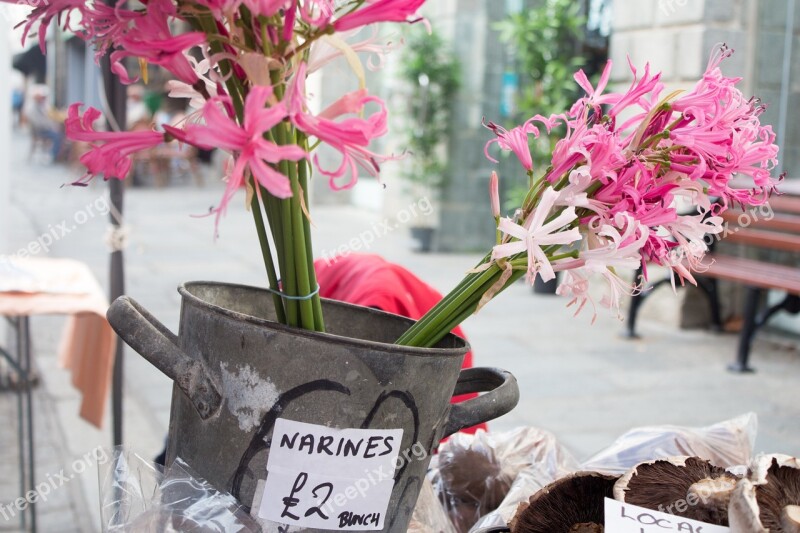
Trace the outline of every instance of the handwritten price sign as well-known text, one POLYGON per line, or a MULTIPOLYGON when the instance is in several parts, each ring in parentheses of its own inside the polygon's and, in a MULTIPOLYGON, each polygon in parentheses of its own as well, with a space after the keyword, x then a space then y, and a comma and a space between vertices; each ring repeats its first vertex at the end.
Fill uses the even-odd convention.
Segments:
POLYGON ((394 483, 393 478, 402 440, 403 430, 340 429, 280 419, 275 424, 267 467, 267 477, 258 514, 260 518, 285 525, 332 530, 382 530, 394 483))
POLYGON ((666 533, 673 532, 696 533, 728 533, 730 528, 700 522, 671 514, 656 511, 606 498, 604 507, 605 513, 605 532, 610 533, 666 533))

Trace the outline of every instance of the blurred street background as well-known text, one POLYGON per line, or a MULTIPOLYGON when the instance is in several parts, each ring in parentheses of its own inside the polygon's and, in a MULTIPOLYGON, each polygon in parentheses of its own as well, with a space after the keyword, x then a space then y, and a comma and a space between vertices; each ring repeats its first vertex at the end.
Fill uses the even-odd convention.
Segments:
MULTIPOLYGON (((783 169, 795 180, 800 144, 800 120, 796 120, 800 87, 800 64, 790 59, 800 51, 800 12, 791 0, 437 0, 428 7, 439 48, 426 51, 409 29, 407 48, 398 49, 368 83, 386 99, 393 116, 392 133, 376 150, 400 154, 413 145, 432 147, 386 165, 380 182, 365 176, 353 190, 334 194, 324 178, 315 180, 312 195, 313 243, 318 259, 341 253, 375 253, 405 267, 442 292, 447 292, 493 243, 494 231, 487 194, 488 175, 499 168, 505 198, 514 199, 525 182, 508 159, 493 166, 482 154, 491 133, 481 126, 482 118, 510 126, 536 113, 547 114, 565 108, 577 95, 571 73, 580 67, 595 75, 610 57, 615 65, 613 84, 625 87, 630 81, 626 55, 638 66, 649 60, 670 88, 688 88, 702 73, 715 43, 726 42, 737 51, 724 70, 744 77, 744 94, 757 94, 771 104, 764 119, 778 131, 783 169), (407 104, 425 98, 433 106, 421 110, 407 104), (436 76, 417 67, 437 61, 436 76), (548 34, 533 44, 523 37, 548 34)), ((780 316, 756 338, 752 354, 753 375, 726 372, 735 355, 743 290, 733 285, 724 287, 724 317, 729 333, 710 333, 707 303, 697 290, 660 290, 643 306, 637 341, 621 337, 625 324, 598 306, 596 323, 589 308, 575 318, 566 300, 519 283, 464 324, 478 365, 509 369, 520 381, 521 403, 512 413, 490 424, 492 431, 531 425, 549 430, 583 460, 632 427, 661 424, 704 426, 751 411, 759 415, 757 450, 800 455, 800 322, 796 316, 780 316)), ((35 46, 22 49, 10 27, 25 7, 0 5, 0 92, 13 106, 0 106, 0 255, 11 254, 57 228, 65 228, 38 257, 71 258, 84 262, 107 292, 109 283, 108 184, 96 179, 88 188, 67 185, 83 174, 78 159, 86 148, 65 141, 60 127, 66 107, 77 100, 103 108, 93 53, 76 37, 54 32, 46 59, 35 46)), ((214 217, 203 216, 218 202, 225 184, 219 181, 224 158, 219 152, 199 153, 172 147, 137 160, 126 183, 123 225, 126 291, 175 332, 180 301, 176 288, 185 281, 208 280, 264 286, 266 279, 251 216, 246 210, 244 190, 235 196, 214 237, 214 217)), ((99 446, 111 446, 110 408, 101 430, 78 417, 80 398, 55 356, 66 319, 48 316, 31 319, 38 384, 35 391, 37 480, 46 480, 99 446)), ((129 348, 124 358, 124 443, 149 459, 161 452, 168 429, 171 382, 129 348)), ((91 464, 39 505, 40 531, 96 531, 100 520, 96 465, 91 464)), ((0 506, 18 498, 17 398, 0 387, 0 506)), ((155 72, 148 83, 128 90, 128 128, 181 120, 190 108, 166 103, 162 81, 155 72)), ((335 63, 313 82, 321 105, 341 91, 335 63)), ((15 531, 16 523, 0 516, 0 532, 15 531)), ((0 345, 10 335, 0 327, 0 345)))

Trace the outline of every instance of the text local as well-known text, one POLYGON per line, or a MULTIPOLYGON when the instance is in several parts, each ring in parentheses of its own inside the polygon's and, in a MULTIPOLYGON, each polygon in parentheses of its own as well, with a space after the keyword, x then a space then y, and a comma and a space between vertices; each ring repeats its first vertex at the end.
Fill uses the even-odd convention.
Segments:
POLYGON ((626 511, 626 507, 621 507, 621 518, 632 520, 647 527, 641 527, 641 533, 649 533, 655 531, 675 531, 691 533, 703 533, 703 525, 695 526, 691 523, 679 521, 677 515, 675 521, 664 518, 659 518, 649 513, 636 513, 629 515, 626 511))
POLYGON ((368 438, 355 440, 343 437, 337 438, 330 436, 317 436, 311 433, 296 433, 282 435, 279 447, 306 453, 310 455, 316 454, 340 457, 362 457, 366 459, 388 455, 394 452, 393 444, 394 436, 373 436, 368 438))

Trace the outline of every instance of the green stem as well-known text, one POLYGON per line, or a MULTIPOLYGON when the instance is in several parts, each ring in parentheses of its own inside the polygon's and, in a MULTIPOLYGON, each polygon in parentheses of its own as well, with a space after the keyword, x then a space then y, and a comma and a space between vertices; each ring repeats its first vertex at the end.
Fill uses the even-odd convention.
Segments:
MULTIPOLYGON (((482 272, 469 274, 447 295, 401 336, 395 343, 401 345, 423 347, 432 347, 453 329, 475 312, 482 298, 501 278, 503 270, 498 264, 493 264, 482 272)), ((527 253, 521 253, 506 259, 512 265, 513 271, 509 279, 496 293, 495 297, 527 273, 527 253)), ((576 258, 580 255, 578 249, 557 254, 562 245, 552 245, 543 249, 550 262, 568 258, 576 258)), ((481 264, 489 260, 487 255, 481 264)))
MULTIPOLYGON (((288 170, 288 176, 292 189, 292 196, 288 201, 290 209, 294 240, 293 245, 294 261, 296 274, 295 278, 298 295, 302 297, 309 295, 316 287, 312 288, 309 275, 307 250, 305 240, 304 222, 305 218, 300 205, 302 192, 300 188, 298 177, 298 162, 290 162, 287 164, 288 170)), ((311 331, 315 330, 313 305, 311 299, 298 300, 298 307, 300 323, 303 328, 311 331)), ((290 126, 286 124, 287 131, 282 132, 284 144, 292 144, 296 142, 295 136, 290 126)))
MULTIPOLYGON (((251 209, 256 226, 263 258, 267 273, 270 288, 276 292, 280 289, 276 272, 271 252, 271 247, 267 235, 261 210, 261 203, 259 200, 259 196, 254 189, 251 205, 251 209)), ((273 293, 272 295, 278 321, 285 324, 286 320, 282 298, 277 294, 273 293)), ((253 180, 253 188, 258 187, 258 183, 253 180)))
MULTIPOLYGON (((226 87, 230 96, 231 96, 234 108, 240 121, 243 119, 244 107, 244 103, 246 91, 240 80, 233 73, 233 68, 229 60, 226 59, 219 62, 221 74, 226 78, 226 87)), ((217 28, 213 15, 209 12, 203 12, 190 19, 190 23, 196 28, 204 32, 209 38, 217 34, 217 28)), ((209 48, 216 54, 224 53, 225 49, 219 41, 214 39, 209 39, 209 48)))
POLYGON ((420 346, 419 342, 423 341, 429 332, 439 330, 448 317, 459 309, 467 301, 492 277, 499 274, 500 268, 495 263, 484 272, 470 274, 465 279, 466 283, 459 289, 453 291, 424 316, 422 320, 413 326, 395 342, 401 345, 420 346))
MULTIPOLYGON (((270 287, 278 291, 279 279, 272 256, 272 250, 261 209, 263 204, 277 254, 280 272, 281 290, 286 296, 305 297, 317 288, 312 254, 310 223, 302 208, 303 202, 308 205, 307 194, 309 173, 306 161, 297 162, 281 161, 276 168, 290 180, 293 196, 283 200, 275 197, 253 180, 253 185, 260 194, 254 194, 251 205, 270 287)), ((321 302, 319 295, 305 300, 286 299, 274 294, 273 299, 279 321, 288 325, 311 330, 324 331, 321 302)), ((241 80, 234 75, 233 64, 228 59, 219 62, 220 71, 226 78, 226 87, 232 99, 237 117, 241 123, 244 118, 244 105, 247 89, 241 80)), ((212 37, 218 36, 216 24, 210 12, 202 11, 189 19, 193 27, 208 34, 211 51, 221 53, 225 51, 224 43, 212 37)), ((307 148, 307 139, 301 134, 297 134, 289 123, 280 123, 266 137, 280 145, 297 144, 307 148)), ((270 73, 276 97, 282 98, 284 89, 281 71, 274 71, 270 73)), ((324 30, 293 52, 302 53, 315 38, 323 35, 324 30)), ((255 35, 247 33, 245 39, 248 46, 255 48, 255 35)), ((267 46, 264 20, 260 20, 263 44, 267 46)), ((252 21, 250 13, 245 11, 245 18, 252 21)))
MULTIPOLYGON (((304 216, 303 223, 303 227, 306 247, 307 267, 309 278, 312 288, 316 288, 318 284, 315 271, 314 262, 314 258, 312 248, 310 220, 304 216)), ((302 190, 303 198, 306 206, 309 205, 308 179, 309 175, 309 169, 308 162, 304 161, 298 162, 299 184, 302 190)), ((325 327, 320 296, 318 292, 311 300, 313 309, 314 323, 317 331, 325 332, 325 327)), ((307 139, 303 138, 300 145, 307 149, 307 139)))
MULTIPOLYGON (((290 203, 291 199, 280 200, 280 222, 279 226, 282 231, 282 243, 283 249, 279 250, 279 254, 284 258, 283 267, 281 270, 283 293, 289 296, 298 296, 294 250, 294 234, 292 222, 292 211, 290 203)), ((287 325, 297 327, 300 325, 299 317, 298 300, 285 299, 284 303, 286 310, 287 325)), ((280 164, 280 170, 284 175, 288 175, 288 162, 282 161, 280 164)))
MULTIPOLYGON (((408 330, 404 334, 397 342, 397 344, 412 345, 405 342, 419 331, 425 328, 435 317, 434 309, 438 309, 446 305, 454 299, 471 281, 476 274, 470 274, 462 279, 457 286, 452 289, 436 306, 427 313, 408 330)), ((490 260, 492 255, 488 254, 474 267, 477 269, 490 260)))
MULTIPOLYGON (((491 284, 484 290, 475 295, 459 314, 455 316, 438 331, 433 333, 426 341, 424 347, 433 347, 452 330, 474 314, 481 297, 489 287, 494 284, 497 280, 491 280, 491 284)), ((499 294, 518 280, 525 275, 525 270, 521 271, 515 271, 504 286, 496 293, 499 294)))

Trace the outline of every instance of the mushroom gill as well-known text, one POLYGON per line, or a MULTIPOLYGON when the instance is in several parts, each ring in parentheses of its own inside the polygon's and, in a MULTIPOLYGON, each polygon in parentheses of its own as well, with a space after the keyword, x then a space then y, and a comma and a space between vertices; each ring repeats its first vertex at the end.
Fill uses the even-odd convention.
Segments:
POLYGON ((756 499, 758 503, 760 521, 764 527, 772 533, 800 533, 800 462, 796 459, 785 456, 772 456, 762 483, 756 485, 756 499))
POLYGON ((613 486, 618 477, 591 472, 578 472, 562 478, 543 488, 531 497, 527 505, 522 503, 510 525, 512 533, 604 533, 604 499, 612 497, 613 486))
POLYGON ((728 526, 728 504, 738 478, 724 469, 713 465, 708 461, 695 457, 678 457, 641 463, 630 470, 616 483, 614 490, 615 499, 642 507, 716 525, 728 526))

